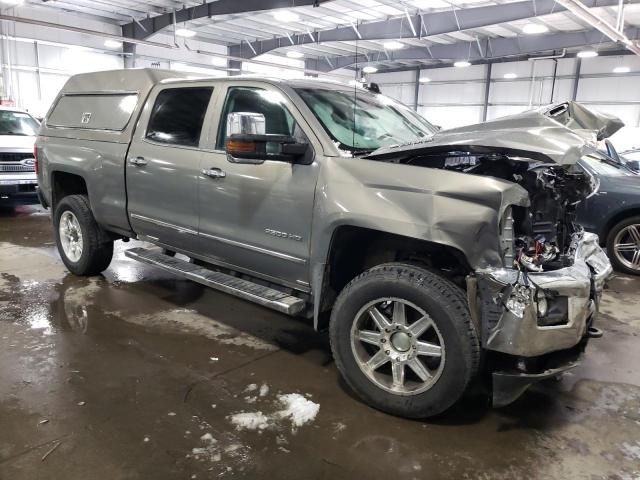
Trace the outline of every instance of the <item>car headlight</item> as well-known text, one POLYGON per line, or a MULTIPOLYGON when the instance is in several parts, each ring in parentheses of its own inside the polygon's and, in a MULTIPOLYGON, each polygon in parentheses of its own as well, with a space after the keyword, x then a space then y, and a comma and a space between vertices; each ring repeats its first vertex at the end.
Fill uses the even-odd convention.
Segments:
POLYGON ((515 257, 515 242, 514 223, 512 207, 510 206, 506 208, 500 223, 500 245, 503 261, 503 266, 509 268, 513 268, 515 257))
POLYGON ((545 317, 548 312, 548 302, 546 296, 542 290, 538 288, 536 295, 536 300, 538 315, 540 317, 545 317))

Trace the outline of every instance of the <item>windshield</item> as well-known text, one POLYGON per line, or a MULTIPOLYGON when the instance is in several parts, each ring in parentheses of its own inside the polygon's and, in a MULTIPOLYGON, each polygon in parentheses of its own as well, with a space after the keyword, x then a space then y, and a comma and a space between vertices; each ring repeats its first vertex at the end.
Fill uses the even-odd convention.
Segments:
POLYGON ((623 158, 627 160, 628 161, 634 161, 639 162, 640 160, 640 150, 636 150, 632 151, 622 153, 623 158))
POLYGON ((633 175, 633 173, 627 168, 603 155, 594 154, 586 156, 582 159, 593 172, 599 175, 608 176, 624 176, 633 175))
POLYGON ((39 123, 32 117, 26 113, 6 110, 2 111, 0 109, 0 135, 10 135, 33 136, 37 135, 39 128, 39 123))
POLYGON ((312 111, 332 139, 338 143, 340 148, 354 152, 363 152, 372 151, 381 147, 396 144, 403 144, 422 140, 433 135, 437 130, 433 125, 407 107, 379 94, 373 94, 359 89, 349 90, 331 90, 315 88, 298 88, 297 92, 312 111))

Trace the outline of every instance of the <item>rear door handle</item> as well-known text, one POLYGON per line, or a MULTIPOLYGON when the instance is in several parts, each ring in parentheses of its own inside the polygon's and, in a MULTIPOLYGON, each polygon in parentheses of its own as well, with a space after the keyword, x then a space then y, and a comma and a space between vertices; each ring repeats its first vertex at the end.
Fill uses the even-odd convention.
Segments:
POLYGON ((203 175, 213 178, 225 178, 226 176, 226 172, 218 168, 213 168, 211 169, 203 169, 202 172, 203 175))
POLYGON ((147 160, 144 159, 144 157, 133 157, 129 159, 129 163, 132 165, 137 166, 143 166, 147 164, 148 163, 147 160))

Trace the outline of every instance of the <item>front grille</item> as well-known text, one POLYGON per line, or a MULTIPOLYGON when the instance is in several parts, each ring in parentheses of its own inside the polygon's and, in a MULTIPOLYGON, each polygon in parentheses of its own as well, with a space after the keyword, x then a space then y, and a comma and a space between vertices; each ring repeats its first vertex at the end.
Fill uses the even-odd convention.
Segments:
POLYGON ((35 170, 34 166, 25 165, 17 164, 0 164, 0 172, 11 172, 15 173, 16 172, 20 173, 25 172, 34 172, 35 170))
POLYGON ((0 162, 19 162, 24 159, 33 158, 33 153, 30 152, 24 153, 4 152, 0 152, 0 162))

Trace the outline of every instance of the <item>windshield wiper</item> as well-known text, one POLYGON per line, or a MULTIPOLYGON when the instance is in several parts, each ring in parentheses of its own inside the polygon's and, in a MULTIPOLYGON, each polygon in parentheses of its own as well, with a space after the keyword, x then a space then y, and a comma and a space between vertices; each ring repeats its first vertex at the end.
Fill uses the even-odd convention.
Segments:
POLYGON ((366 148, 350 146, 340 142, 339 144, 339 148, 343 150, 349 151, 355 155, 365 155, 370 153, 376 150, 376 148, 366 148))

